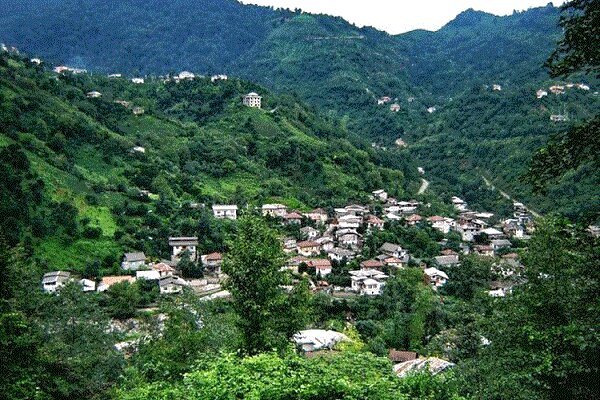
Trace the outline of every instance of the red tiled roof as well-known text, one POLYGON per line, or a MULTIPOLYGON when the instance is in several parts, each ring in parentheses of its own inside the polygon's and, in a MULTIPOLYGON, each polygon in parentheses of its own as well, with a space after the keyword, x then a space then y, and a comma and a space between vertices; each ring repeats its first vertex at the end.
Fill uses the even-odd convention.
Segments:
POLYGON ((366 260, 362 262, 361 263, 360 265, 365 268, 380 268, 384 266, 385 265, 381 262, 376 260, 366 260))
POLYGON ((316 247, 320 247, 320 244, 316 242, 312 241, 302 241, 297 244, 298 247, 303 248, 316 247))
POLYGON ((111 286, 118 283, 125 282, 134 283, 136 280, 136 278, 131 276, 107 276, 102 278, 101 283, 110 287, 111 286))
POLYGON ((445 249, 441 251, 441 255, 446 255, 444 256, 453 255, 457 255, 459 254, 451 249, 445 249))
POLYGON ((416 222, 422 220, 422 218, 421 216, 417 214, 414 214, 410 216, 405 220, 412 222, 416 222))
POLYGON ((308 267, 314 267, 318 269, 330 269, 331 267, 331 263, 329 259, 313 259, 315 260, 310 260, 306 262, 308 267))
POLYGON ((286 219, 302 219, 302 216, 300 214, 295 212, 292 212, 287 214, 283 217, 286 219))
POLYGON ((433 222, 438 222, 445 221, 445 218, 440 216, 433 216, 428 218, 428 221, 433 222))
POLYGON ((222 254, 218 252, 214 252, 207 255, 206 258, 207 261, 216 261, 224 259, 222 254))
POLYGON ((165 263, 158 263, 152 267, 153 269, 153 270, 161 272, 175 272, 175 269, 167 264, 165 263))
POLYGON ((369 215, 367 222, 371 224, 383 224, 384 222, 384 221, 377 217, 373 215, 369 215))
POLYGON ((417 359, 419 356, 419 354, 415 352, 407 351, 399 351, 394 349, 390 349, 389 351, 388 358, 392 361, 398 363, 417 359))

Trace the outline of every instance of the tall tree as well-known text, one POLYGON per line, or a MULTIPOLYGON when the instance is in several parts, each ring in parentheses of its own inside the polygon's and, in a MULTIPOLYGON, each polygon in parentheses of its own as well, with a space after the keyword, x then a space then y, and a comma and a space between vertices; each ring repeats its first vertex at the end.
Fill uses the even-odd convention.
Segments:
MULTIPOLYGON (((552 76, 559 76, 568 75, 579 71, 599 74, 600 67, 600 0, 572 0, 564 5, 560 24, 564 32, 564 36, 559 42, 557 47, 546 63, 552 76)), ((573 128, 566 132, 553 138, 547 146, 539 150, 532 159, 529 170, 524 178, 539 192, 545 192, 548 183, 561 178, 566 172, 576 169, 585 163, 592 162, 595 170, 600 169, 600 154, 597 150, 600 146, 600 117, 596 116, 589 122, 573 128)))
POLYGON ((239 317, 238 324, 242 334, 245 351, 250 354, 285 348, 289 338, 299 327, 301 319, 290 316, 289 302, 281 287, 285 282, 285 276, 280 270, 284 263, 285 258, 276 232, 268 227, 265 221, 255 216, 247 216, 238 221, 238 235, 225 258, 222 269, 229 276, 226 285, 234 300, 234 308, 239 317), (289 318, 280 317, 287 314, 289 318))

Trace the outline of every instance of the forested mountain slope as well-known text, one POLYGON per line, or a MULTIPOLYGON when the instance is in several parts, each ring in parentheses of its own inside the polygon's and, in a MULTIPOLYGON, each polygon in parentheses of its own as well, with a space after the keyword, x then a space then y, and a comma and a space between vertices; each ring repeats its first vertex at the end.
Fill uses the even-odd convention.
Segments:
POLYGON ((8 200, 1 227, 12 244, 22 239, 56 267, 82 268, 83 261, 120 254, 121 249, 144 249, 151 254, 163 254, 169 234, 191 235, 203 233, 205 251, 223 248, 223 235, 213 233, 226 228, 210 222, 210 205, 216 203, 255 204, 276 200, 301 209, 319 206, 327 207, 365 198, 371 190, 384 187, 397 195, 408 195, 407 189, 417 191, 416 169, 401 152, 377 151, 354 137, 335 122, 324 118, 294 98, 275 96, 262 87, 236 79, 212 82, 208 78, 177 82, 155 79, 138 86, 125 79, 112 79, 84 74, 56 74, 5 52, 0 57, 0 147, 2 153, 2 193, 8 200), (264 95, 263 110, 251 109, 241 105, 242 94, 253 90, 264 95), (86 94, 93 91, 101 92, 101 97, 91 98, 86 94), (206 202, 207 208, 188 206, 206 202))

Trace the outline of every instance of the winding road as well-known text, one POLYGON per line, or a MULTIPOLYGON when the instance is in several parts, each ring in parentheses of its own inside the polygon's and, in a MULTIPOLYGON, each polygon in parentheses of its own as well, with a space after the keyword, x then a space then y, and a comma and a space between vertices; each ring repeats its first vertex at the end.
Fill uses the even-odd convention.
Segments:
MULTIPOLYGON (((483 174, 479 174, 484 181, 486 185, 494 190, 498 190, 499 193, 505 198, 513 202, 513 203, 518 201, 516 200, 507 193, 495 187, 490 180, 486 178, 483 174)), ((532 210, 526 205, 525 205, 529 211, 533 216, 537 218, 541 217, 542 216, 538 213, 532 210)))
POLYGON ((423 178, 421 178, 422 183, 420 188, 419 189, 417 193, 417 195, 421 195, 422 194, 426 191, 429 186, 429 181, 423 178))

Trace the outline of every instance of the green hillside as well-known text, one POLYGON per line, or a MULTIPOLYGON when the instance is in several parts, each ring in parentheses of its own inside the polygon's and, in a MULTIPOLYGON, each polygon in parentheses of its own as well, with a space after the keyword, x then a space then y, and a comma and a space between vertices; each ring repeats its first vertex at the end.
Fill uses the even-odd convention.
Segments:
POLYGON ((223 249, 225 233, 232 228, 226 223, 212 221, 210 205, 215 203, 256 204, 275 200, 303 210, 318 206, 330 207, 354 200, 364 200, 371 190, 384 187, 400 197, 417 189, 416 169, 405 154, 397 151, 377 151, 353 136, 333 120, 324 118, 292 97, 276 96, 260 86, 236 79, 213 82, 205 78, 179 82, 148 79, 144 85, 136 85, 125 79, 69 74, 59 75, 5 53, 0 60, 0 140, 4 160, 10 161, 3 184, 18 193, 7 193, 12 202, 2 215, 21 215, 6 219, 3 226, 10 235, 11 243, 24 238, 37 255, 55 268, 83 269, 90 260, 101 260, 108 269, 124 249, 139 249, 157 257, 167 255, 166 238, 172 234, 189 235, 203 233, 203 251, 223 249), (258 90, 264 97, 263 110, 251 109, 241 105, 242 94, 258 90), (88 98, 86 92, 99 91, 102 97, 88 98), (135 107, 143 108, 144 114, 134 116, 135 107), (24 204, 31 204, 29 212, 20 212, 24 204), (41 201, 30 200, 24 196, 37 196, 41 201))

